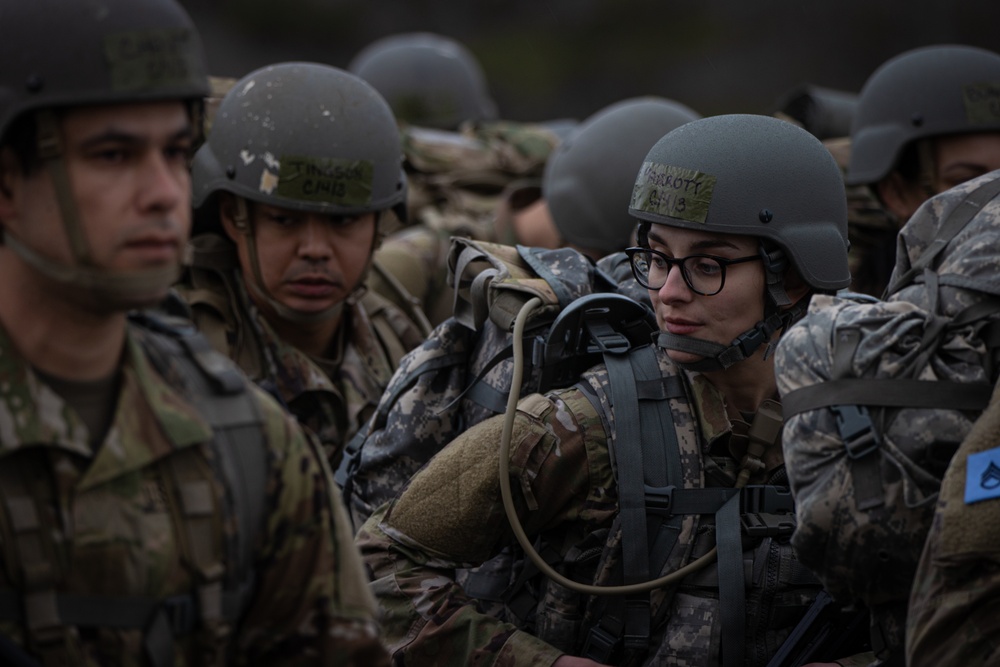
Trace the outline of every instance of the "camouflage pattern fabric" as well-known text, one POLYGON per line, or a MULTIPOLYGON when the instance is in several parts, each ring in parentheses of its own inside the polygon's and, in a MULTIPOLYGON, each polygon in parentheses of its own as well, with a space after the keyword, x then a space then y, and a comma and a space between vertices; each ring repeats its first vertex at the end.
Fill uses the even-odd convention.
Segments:
MULTIPOLYGON (((550 273, 550 280, 558 282, 564 298, 557 297, 549 284, 531 271, 514 247, 456 241, 456 247, 481 247, 484 258, 492 254, 492 263, 483 258, 482 267, 472 267, 461 283, 471 283, 476 271, 495 271, 490 287, 482 294, 465 293, 465 302, 477 301, 467 309, 490 315, 485 321, 463 323, 452 317, 437 327, 428 338, 401 362, 378 407, 379 416, 365 439, 350 489, 350 505, 355 525, 360 526, 375 508, 394 497, 405 484, 435 453, 471 426, 498 412, 487 408, 467 396, 455 403, 462 391, 477 378, 503 398, 509 390, 513 363, 509 358, 488 369, 495 356, 509 345, 510 307, 503 316, 490 308, 505 293, 521 305, 531 296, 541 295, 549 308, 536 310, 526 333, 534 336, 546 328, 560 309, 579 296, 592 292, 597 281, 593 265, 582 254, 570 249, 534 251, 550 273), (433 366, 435 372, 423 372, 415 379, 413 373, 433 366)), ((634 281, 626 254, 620 253, 597 266, 610 277, 606 290, 615 284, 618 291, 648 304, 648 293, 634 281)), ((522 395, 537 390, 540 379, 538 369, 533 369, 522 382, 522 395)))
MULTIPOLYGON (((868 510, 858 509, 856 480, 831 409, 813 410, 787 418, 784 429, 784 453, 797 506, 798 527, 792 541, 801 559, 820 576, 829 592, 842 600, 858 600, 870 606, 892 651, 902 650, 906 603, 926 534, 930 527, 941 478, 952 455, 977 417, 976 411, 904 408, 871 410, 881 441, 878 455, 885 506, 868 510)), ((969 307, 1000 297, 1000 255, 1000 202, 993 200, 945 247, 933 273, 928 272, 881 303, 859 303, 836 297, 814 297, 807 315, 787 332, 777 347, 775 365, 780 395, 832 379, 840 332, 852 328, 860 331, 860 342, 841 377, 912 379, 993 385, 992 362, 986 358, 985 319, 956 324, 955 317, 969 307)), ((901 230, 894 276, 902 275, 932 243, 944 221, 970 192, 1000 177, 994 173, 969 182, 929 200, 901 230)))
MULTIPOLYGON (((558 646, 482 613, 454 580, 454 569, 481 564, 514 540, 501 502, 497 474, 502 415, 470 428, 436 455, 395 500, 379 508, 358 532, 357 541, 373 578, 372 588, 380 607, 380 618, 393 659, 405 665, 467 665, 482 661, 497 665, 549 665, 562 653, 579 651, 585 638, 580 623, 593 601, 580 596, 567 598, 562 620, 538 611, 548 622, 537 634, 564 645, 558 646), (555 631, 568 624, 576 630, 569 635, 555 631)), ((538 536, 564 557, 580 544, 594 544, 592 537, 611 534, 611 544, 622 539, 614 530, 618 496, 608 437, 614 433, 614 410, 606 403, 608 379, 603 365, 586 373, 577 387, 522 398, 516 416, 510 458, 513 495, 518 514, 529 536, 538 536), (584 390, 601 398, 604 415, 598 412, 584 390)), ((736 444, 720 393, 701 376, 685 376, 686 398, 671 401, 682 461, 684 487, 733 486, 737 463, 728 447, 736 444)), ((656 629, 653 645, 644 665, 703 665, 719 663, 720 633, 717 589, 712 590, 711 566, 675 589, 653 593, 654 619, 664 605, 665 622, 656 629)), ((679 541, 664 567, 670 572, 715 544, 711 520, 686 517, 679 541)), ((664 376, 679 372, 661 349, 656 355, 664 376)), ((766 569, 750 547, 744 554, 756 572, 766 569)), ((594 573, 592 562, 588 579, 606 580, 610 570, 594 573)), ((765 642, 764 634, 748 620, 753 638, 765 642)), ((756 656, 746 664, 767 664, 767 656, 756 656)), ((782 476, 780 461, 771 476, 782 476)), ((799 598, 804 613, 808 597, 799 598)))
POLYGON ((935 665, 995 665, 1000 659, 1000 616, 996 612, 996 601, 1000 594, 1000 501, 995 495, 974 503, 966 502, 966 485, 975 485, 981 489, 996 488, 992 477, 970 471, 975 456, 996 460, 1000 427, 1000 394, 994 393, 991 404, 976 423, 954 457, 943 479, 938 504, 917 572, 910 599, 907 629, 907 664, 916 667, 935 665))
MULTIPOLYGON (((408 185, 407 205, 410 227, 388 237, 375 255, 377 261, 419 300, 432 325, 438 325, 451 314, 451 294, 448 288, 446 262, 452 235, 484 241, 514 243, 511 216, 540 197, 540 181, 546 159, 559 141, 558 135, 548 127, 505 121, 465 123, 457 133, 410 126, 402 128, 408 185)), ((404 306, 397 291, 374 273, 368 282, 371 288, 400 307, 404 306)))
MULTIPOLYGON (((346 303, 334 348, 329 358, 314 359, 279 338, 264 318, 243 294, 230 292, 222 282, 212 283, 202 282, 199 278, 197 287, 189 283, 178 286, 178 292, 192 307, 195 322, 217 348, 236 362, 251 379, 277 397, 282 404, 319 438, 332 466, 338 466, 344 445, 370 418, 398 363, 393 348, 406 352, 420 344, 423 339, 412 322, 396 309, 374 295, 367 299, 353 299, 346 303), (375 325, 378 318, 384 325, 375 325)), ((230 270, 229 284, 246 290, 235 270, 230 270)))
MULTIPOLYGON (((212 430, 195 409, 151 364, 140 342, 151 333, 130 330, 123 359, 121 388, 111 430, 95 454, 88 445, 88 434, 79 416, 39 379, 14 349, 5 332, 0 332, 0 471, 21 470, 26 460, 48 472, 55 504, 48 525, 64 527, 52 540, 57 552, 51 556, 63 565, 58 590, 65 595, 132 596, 164 599, 193 592, 200 579, 183 560, 177 538, 180 520, 165 499, 163 466, 193 450, 199 452, 204 465, 210 465, 212 430)), ((267 395, 253 388, 263 419, 268 456, 266 524, 253 555, 258 583, 238 632, 233 638, 234 665, 388 665, 378 638, 371 595, 360 584, 363 576, 340 497, 318 448, 267 395)), ((69 664, 93 667, 108 665, 142 666, 142 631, 107 627, 85 631, 69 628, 63 659, 69 664)), ((201 634, 175 639, 176 666, 202 664, 201 634)), ((0 570, 0 591, 10 593, 20 582, 20 574, 13 571, 12 542, 4 538, 5 567, 0 570)), ((20 624, 0 623, 2 634, 21 646, 26 641, 20 624)), ((208 493, 214 498, 226 492, 221 480, 208 493)), ((217 527, 231 534, 235 525, 217 527)))

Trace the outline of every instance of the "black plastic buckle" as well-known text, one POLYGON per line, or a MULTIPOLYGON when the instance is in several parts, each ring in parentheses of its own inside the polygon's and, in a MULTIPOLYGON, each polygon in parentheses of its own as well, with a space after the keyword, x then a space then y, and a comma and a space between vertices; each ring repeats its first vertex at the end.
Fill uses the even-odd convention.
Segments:
POLYGON ((654 487, 645 484, 644 489, 646 508, 647 513, 670 516, 672 515, 673 499, 673 494, 676 489, 676 486, 654 487))
POLYGON ((788 513, 795 511, 794 499, 789 488, 770 485, 750 485, 741 489, 741 513, 747 514, 768 513, 788 513))
POLYGON ((582 652, 582 656, 603 664, 608 663, 614 654, 619 642, 619 638, 613 636, 599 625, 595 625, 588 633, 582 652))
POLYGON ((867 409, 863 406, 853 405, 838 405, 830 407, 837 418, 837 426, 846 449, 848 457, 855 460, 862 458, 878 450, 880 443, 867 409))
POLYGON ((739 347, 745 359, 748 357, 765 342, 768 337, 761 329, 756 327, 742 334, 733 341, 732 346, 739 347))
POLYGON ((750 537, 771 537, 789 535, 795 530, 795 522, 794 515, 788 514, 758 513, 741 515, 741 520, 745 534, 750 537))

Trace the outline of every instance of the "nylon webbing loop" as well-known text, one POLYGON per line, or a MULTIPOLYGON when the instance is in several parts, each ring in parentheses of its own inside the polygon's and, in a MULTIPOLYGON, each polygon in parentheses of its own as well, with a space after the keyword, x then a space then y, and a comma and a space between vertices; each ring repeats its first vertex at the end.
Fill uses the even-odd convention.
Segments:
POLYGON ((719 602, 721 618, 722 656, 724 667, 737 667, 743 664, 745 627, 745 590, 739 501, 738 496, 733 496, 719 511, 716 516, 716 524, 718 552, 719 602))
POLYGON ((861 404, 876 407, 929 408, 974 411, 985 410, 994 387, 987 383, 969 383, 905 379, 859 378, 845 378, 838 380, 832 380, 794 390, 782 397, 782 406, 785 419, 804 412, 839 405, 861 404))

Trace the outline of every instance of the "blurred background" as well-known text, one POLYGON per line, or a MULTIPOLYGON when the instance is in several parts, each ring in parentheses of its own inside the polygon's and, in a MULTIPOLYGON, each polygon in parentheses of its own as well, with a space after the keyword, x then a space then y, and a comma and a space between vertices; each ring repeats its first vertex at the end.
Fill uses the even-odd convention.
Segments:
POLYGON ((460 40, 477 56, 484 69, 502 118, 523 121, 583 118, 614 100, 653 93, 683 102, 704 115, 739 112, 772 113, 787 93, 806 83, 856 94, 872 70, 888 58, 908 49, 931 44, 962 43, 1000 51, 1000 0, 703 0, 696 2, 657 0, 182 0, 201 30, 213 75, 238 77, 258 67, 278 61, 305 60, 346 67, 351 58, 371 41, 397 32, 432 31, 460 40))

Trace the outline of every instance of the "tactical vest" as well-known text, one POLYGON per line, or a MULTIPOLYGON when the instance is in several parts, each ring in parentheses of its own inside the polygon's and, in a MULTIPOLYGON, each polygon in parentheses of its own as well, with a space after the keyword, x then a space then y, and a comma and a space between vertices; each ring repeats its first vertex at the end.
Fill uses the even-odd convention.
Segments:
POLYGON ((46 460, 32 447, 7 455, 0 467, 0 531, 4 564, 17 592, 0 592, 0 619, 24 624, 27 648, 46 666, 78 663, 70 629, 93 627, 143 630, 144 653, 153 667, 169 667, 175 664, 173 638, 194 637, 199 665, 226 665, 228 644, 254 588, 253 551, 263 527, 266 500, 267 454, 259 408, 242 375, 187 323, 146 315, 134 315, 132 329, 154 367, 182 393, 212 427, 213 439, 204 446, 184 448, 155 462, 156 475, 162 480, 181 557, 196 586, 189 592, 164 599, 135 596, 91 596, 60 592, 60 585, 71 563, 62 562, 55 544, 68 540, 51 507, 57 502, 46 460), (226 489, 224 504, 212 503, 212 489, 221 479, 226 489), (236 525, 232 535, 218 527, 236 525))

